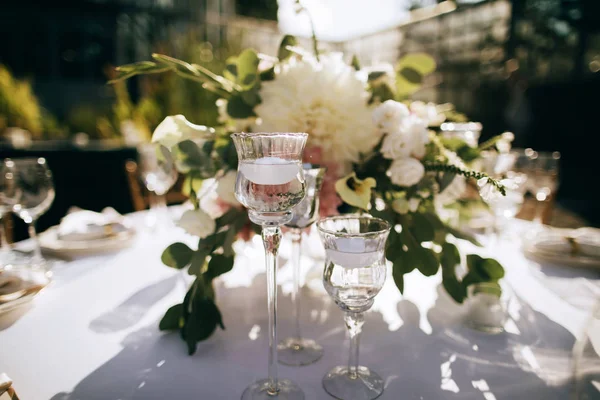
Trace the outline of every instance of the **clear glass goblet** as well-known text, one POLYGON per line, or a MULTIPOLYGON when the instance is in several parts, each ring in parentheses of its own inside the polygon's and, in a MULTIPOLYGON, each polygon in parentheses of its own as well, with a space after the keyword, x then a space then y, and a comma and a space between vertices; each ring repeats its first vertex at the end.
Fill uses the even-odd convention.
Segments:
POLYGON ((29 237, 34 241, 33 256, 31 260, 32 266, 43 268, 45 261, 42 256, 41 249, 35 226, 37 219, 49 209, 55 197, 55 191, 51 172, 45 159, 41 158, 31 158, 17 159, 13 160, 15 167, 17 178, 17 186, 20 193, 18 199, 13 206, 13 210, 28 226, 29 237))
POLYGON ((235 191, 238 201, 248 208, 248 214, 251 221, 256 224, 262 226, 262 236, 266 258, 269 322, 269 341, 268 378, 255 382, 246 389, 242 395, 242 400, 255 400, 268 399, 303 400, 304 395, 301 389, 292 381, 285 379, 278 379, 277 368, 277 291, 276 278, 278 249, 282 237, 280 226, 290 222, 293 216, 291 210, 305 198, 306 185, 301 160, 307 137, 306 133, 238 133, 231 135, 238 154, 238 170, 235 191))
POLYGON ((304 164, 304 173, 306 184, 306 197, 298 205, 294 207, 292 220, 285 225, 290 228, 290 234, 292 241, 292 261, 293 276, 292 303, 294 311, 295 327, 295 335, 280 342, 278 346, 278 354, 279 362, 286 365, 297 366, 307 365, 316 362, 323 354, 322 346, 311 339, 303 338, 301 334, 300 323, 300 270, 301 252, 303 231, 314 223, 318 217, 319 207, 319 195, 326 169, 312 166, 311 164, 304 164))
POLYGON ((0 270, 4 266, 10 264, 12 260, 10 249, 7 242, 7 236, 4 227, 3 220, 7 213, 11 212, 14 206, 18 201, 21 193, 18 187, 17 182, 16 170, 14 162, 10 159, 5 159, 0 164, 0 242, 0 270))
POLYGON ((371 308, 375 298, 385 282, 386 274, 385 245, 391 226, 383 220, 366 216, 349 215, 326 218, 316 224, 326 251, 326 256, 323 280, 325 288, 336 303, 345 313, 344 320, 350 336, 350 349, 348 365, 335 367, 324 376, 323 381, 324 389, 335 398, 349 400, 365 400, 374 399, 382 394, 384 387, 383 379, 369 368, 359 365, 359 340, 364 322, 363 313, 371 308))
POLYGON ((154 144, 145 144, 138 147, 141 176, 146 187, 150 194, 149 202, 150 208, 150 212, 148 213, 147 224, 150 228, 155 228, 160 219, 163 224, 168 224, 169 222, 166 200, 166 194, 175 183, 178 175, 175 166, 173 158, 169 152, 161 146, 154 144))

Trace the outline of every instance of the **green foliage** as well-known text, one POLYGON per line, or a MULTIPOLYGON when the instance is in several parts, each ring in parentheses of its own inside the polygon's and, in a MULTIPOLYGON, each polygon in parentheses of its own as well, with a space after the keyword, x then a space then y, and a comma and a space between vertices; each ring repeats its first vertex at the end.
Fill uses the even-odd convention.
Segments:
POLYGON ((30 132, 33 138, 42 138, 43 118, 42 109, 32 89, 31 85, 28 81, 15 79, 11 73, 4 65, 0 64, 0 132, 9 127, 17 127, 22 128, 30 132))
POLYGON ((396 66, 396 92, 399 99, 403 99, 420 89, 421 88, 424 77, 431 73, 435 70, 436 66, 435 60, 427 54, 423 53, 413 53, 407 55, 400 59, 396 66))
POLYGON ((161 257, 162 263, 172 268, 180 269, 184 268, 190 264, 192 258, 193 252, 188 246, 182 243, 178 242, 172 244, 166 248, 161 257))

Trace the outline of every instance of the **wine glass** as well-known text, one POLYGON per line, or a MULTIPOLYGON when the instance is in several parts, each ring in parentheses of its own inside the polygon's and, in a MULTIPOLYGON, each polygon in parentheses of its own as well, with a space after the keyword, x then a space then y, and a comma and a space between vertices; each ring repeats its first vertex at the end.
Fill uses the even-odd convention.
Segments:
POLYGON ((269 320, 269 341, 268 378, 253 383, 242 393, 242 400, 278 399, 293 400, 303 400, 304 395, 301 389, 291 380, 277 378, 277 318, 276 311, 277 287, 276 283, 277 257, 281 236, 280 226, 290 222, 293 218, 292 209, 305 198, 306 185, 301 160, 307 137, 307 133, 237 133, 231 135, 238 154, 238 170, 235 189, 236 199, 247 208, 250 220, 254 223, 262 226, 262 236, 266 258, 269 320))
POLYGON ((590 400, 600 398, 600 298, 593 309, 587 324, 584 335, 578 339, 573 348, 573 366, 574 388, 572 400, 590 400))
POLYGON ((370 309, 386 278, 385 244, 391 227, 385 220, 365 216, 351 215, 325 218, 316 224, 326 251, 326 256, 323 280, 326 290, 336 303, 345 313, 344 320, 350 336, 350 352, 348 365, 335 367, 324 376, 323 381, 324 389, 335 398, 349 400, 367 400, 376 398, 384 391, 383 379, 377 374, 366 367, 360 366, 358 360, 360 335, 364 322, 363 313, 370 309))
POLYGON ((153 144, 142 144, 138 148, 141 175, 144 183, 147 189, 150 193, 150 211, 147 216, 147 224, 150 228, 154 228, 157 224, 158 220, 162 219, 165 224, 169 223, 166 199, 165 195, 175 183, 178 176, 172 155, 164 147, 153 144))
POLYGON ((530 148, 526 148, 523 152, 517 163, 517 170, 524 172, 528 176, 527 187, 536 200, 535 214, 533 220, 539 230, 543 224, 542 218, 544 205, 550 200, 552 194, 556 192, 558 185, 559 164, 561 156, 559 152, 537 152, 530 148))
POLYGON ((44 265, 45 261, 41 253, 41 249, 35 226, 37 219, 49 209, 55 197, 55 193, 52 175, 45 159, 41 158, 26 158, 13 160, 17 178, 17 185, 20 195, 13 206, 13 210, 28 226, 28 230, 30 237, 34 243, 33 256, 31 262, 32 266, 41 267, 44 265))
POLYGON ((326 169, 313 166, 309 164, 304 164, 304 173, 306 184, 306 196, 298 205, 294 207, 292 220, 285 225, 290 229, 292 243, 292 258, 293 280, 292 302, 294 311, 295 327, 295 336, 284 339, 278 346, 278 354, 279 362, 286 365, 298 366, 311 364, 319 359, 323 353, 322 347, 313 340, 302 338, 300 327, 300 263, 303 231, 314 223, 318 217, 319 205, 319 195, 326 169))
POLYGON ((0 164, 0 249, 0 268, 5 265, 10 264, 11 260, 10 251, 7 241, 7 236, 4 227, 3 220, 7 213, 11 212, 14 206, 17 202, 21 193, 17 186, 15 166, 14 162, 10 159, 5 159, 0 164))

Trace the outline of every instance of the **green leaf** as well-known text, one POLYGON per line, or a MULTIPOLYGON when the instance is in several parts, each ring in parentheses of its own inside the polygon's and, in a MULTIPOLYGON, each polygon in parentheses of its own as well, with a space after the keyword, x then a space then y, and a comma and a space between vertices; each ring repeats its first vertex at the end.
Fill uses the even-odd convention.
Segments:
POLYGON ((172 268, 181 269, 187 266, 191 261, 194 252, 186 245, 182 243, 178 242, 172 244, 165 249, 161 257, 162 263, 172 268))
POLYGON ((404 274, 401 268, 396 268, 395 264, 392 271, 394 282, 401 294, 404 290, 404 274))
POLYGON ((207 256, 212 252, 212 246, 208 247, 203 246, 199 246, 198 250, 193 254, 188 272, 189 275, 194 275, 199 276, 203 271, 207 256))
POLYGON ((450 271, 454 272, 456 265, 460 264, 461 260, 460 254, 457 247, 453 244, 447 242, 442 245, 442 250, 440 260, 442 267, 444 271, 450 271))
POLYGON ((361 68, 360 63, 357 56, 355 55, 354 54, 351 61, 351 65, 356 71, 360 71, 361 68))
POLYGON ((249 89, 253 87, 257 81, 259 60, 258 54, 252 49, 245 49, 237 58, 236 62, 237 66, 237 78, 236 82, 244 89, 249 89))
POLYGON ((489 279, 493 281, 497 281, 503 278, 505 274, 504 268, 502 266, 499 262, 491 258, 483 259, 483 260, 479 267, 483 270, 489 279))
POLYGON ((159 324, 159 328, 161 331, 176 330, 180 329, 184 325, 183 314, 183 304, 177 304, 169 308, 161 320, 159 324))
POLYGON ((431 223, 429 219, 422 214, 418 213, 412 214, 412 225, 410 229, 412 234, 418 242, 432 241, 435 233, 433 224, 431 223))
POLYGON ((289 58, 294 53, 289 50, 288 46, 294 47, 298 45, 298 41, 297 40, 294 36, 290 35, 285 35, 280 44, 278 51, 278 58, 281 62, 289 58))
POLYGON ((427 54, 423 53, 413 53, 407 55, 400 59, 396 67, 397 75, 396 80, 397 92, 400 97, 405 97, 417 91, 421 86, 423 77, 431 73, 435 70, 436 66, 435 60, 427 54))
POLYGON ((198 170, 202 170, 210 157, 210 156, 204 153, 200 147, 194 142, 190 140, 185 140, 177 144, 176 156, 178 169, 185 173, 193 169, 198 170))
POLYGON ((446 272, 443 276, 442 284, 447 293, 458 303, 462 303, 466 297, 466 289, 464 285, 460 282, 458 280, 455 273, 450 274, 446 272))
POLYGON ((259 76, 261 82, 271 81, 275 79, 275 68, 274 66, 272 67, 260 72, 259 76))
POLYGON ((192 301, 192 311, 189 315, 185 324, 182 330, 182 336, 188 346, 188 353, 191 355, 195 353, 199 341, 205 340, 212 335, 219 325, 224 330, 221 313, 213 301, 205 297, 196 296, 192 301))
POLYGON ((259 104, 261 101, 261 99, 259 95, 259 85, 255 85, 252 89, 245 91, 241 92, 240 95, 243 101, 250 106, 254 107, 254 106, 259 104))
POLYGON ((442 193, 452 182, 456 176, 456 174, 451 172, 447 172, 439 174, 441 175, 437 182, 439 186, 439 192, 442 193))
POLYGON ((421 247, 420 249, 415 252, 416 259, 418 263, 417 267, 422 274, 426 276, 432 276, 436 274, 439 268, 439 262, 435 253, 433 250, 421 247))
POLYGON ((147 74, 160 73, 164 72, 169 71, 170 68, 150 61, 143 61, 135 63, 123 65, 116 68, 117 74, 116 78, 107 82, 110 84, 127 79, 136 75, 141 74, 147 74))
POLYGON ((371 88, 372 95, 369 103, 372 103, 376 101, 383 102, 389 100, 393 100, 395 96, 391 88, 385 83, 381 83, 376 85, 371 88))
POLYGON ((233 118, 242 119, 256 116, 252 106, 246 103, 240 95, 234 95, 228 100, 227 107, 227 113, 233 118))
POLYGON ((211 260, 209 262, 207 271, 207 275, 209 279, 213 279, 223 274, 229 272, 233 268, 234 262, 234 257, 230 256, 220 255, 217 254, 212 256, 211 260))
POLYGON ((459 239, 466 240, 477 246, 481 246, 481 245, 474 236, 451 227, 449 225, 445 225, 445 229, 453 236, 459 239))

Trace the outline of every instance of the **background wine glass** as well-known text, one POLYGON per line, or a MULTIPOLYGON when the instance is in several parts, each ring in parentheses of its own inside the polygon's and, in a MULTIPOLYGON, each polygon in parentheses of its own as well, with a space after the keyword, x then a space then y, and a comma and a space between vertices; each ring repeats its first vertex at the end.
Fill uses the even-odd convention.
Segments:
POLYGON ((11 262, 10 249, 7 242, 7 236, 4 227, 4 219, 7 213, 11 212, 14 206, 17 202, 20 196, 20 191, 17 186, 15 166, 14 162, 10 159, 5 159, 0 164, 0 242, 0 269, 11 262))
POLYGON ((278 346, 278 352, 279 362, 286 365, 298 366, 311 364, 318 360, 323 354, 322 346, 311 339, 302 338, 300 324, 300 289, 301 285, 300 278, 300 266, 303 231, 315 222, 319 214, 319 195, 326 169, 313 166, 309 164, 303 165, 306 184, 306 196, 298 205, 294 207, 292 220, 285 225, 290 229, 289 235, 292 241, 292 261, 293 278, 292 303, 294 311, 295 326, 295 335, 284 339, 278 346))
POLYGON ((375 297, 383 286, 386 276, 385 244, 391 227, 386 221, 376 218, 361 216, 339 216, 322 219, 318 222, 317 227, 326 251, 326 257, 323 281, 326 290, 336 303, 345 313, 344 320, 350 336, 350 351, 348 365, 335 367, 324 376, 323 383, 325 390, 335 398, 349 400, 367 400, 376 398, 384 391, 383 379, 369 368, 359 365, 359 340, 364 322, 363 313, 371 308, 375 297))
POLYGON ((13 207, 13 211, 27 224, 30 237, 34 242, 34 246, 33 255, 31 261, 32 266, 43 267, 45 261, 41 253, 40 245, 35 226, 37 219, 49 209, 55 197, 55 191, 51 172, 44 158, 13 159, 17 178, 17 185, 20 195, 13 207))
POLYGON ((304 199, 306 187, 301 158, 308 134, 303 133, 241 133, 231 135, 238 155, 238 170, 235 191, 236 197, 241 204, 248 208, 248 216, 253 223, 262 226, 262 236, 265 254, 267 281, 269 320, 269 341, 268 378, 256 382, 247 387, 242 396, 242 400, 304 400, 304 394, 297 384, 289 380, 278 378, 277 363, 277 287, 276 283, 277 257, 281 236, 280 226, 292 221, 292 209, 304 199))
POLYGON ((151 228, 155 228, 160 220, 162 224, 169 224, 168 211, 166 201, 166 194, 175 183, 178 175, 171 154, 160 146, 153 144, 145 144, 138 147, 141 176, 145 186, 150 194, 149 200, 150 206, 150 211, 147 216, 146 223, 151 228))

